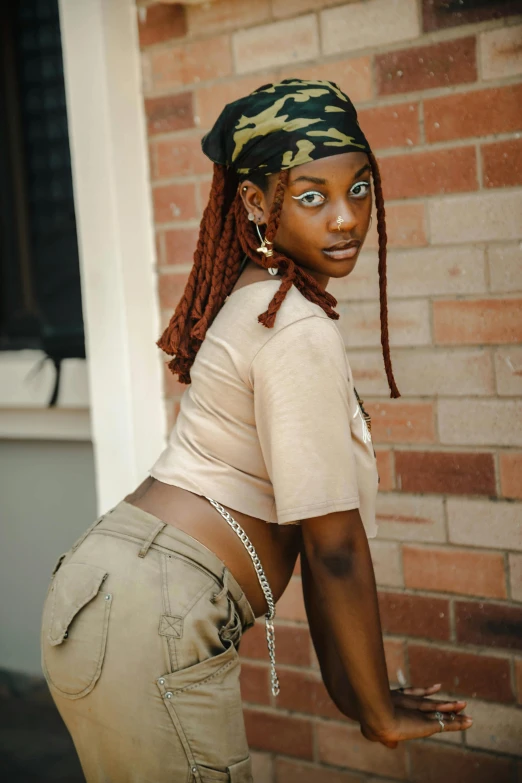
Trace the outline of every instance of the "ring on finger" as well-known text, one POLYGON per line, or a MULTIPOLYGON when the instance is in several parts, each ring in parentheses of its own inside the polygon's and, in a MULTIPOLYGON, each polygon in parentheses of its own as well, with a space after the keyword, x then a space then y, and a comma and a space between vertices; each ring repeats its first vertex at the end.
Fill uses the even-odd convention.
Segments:
POLYGON ((435 720, 436 719, 437 720, 440 726, 440 730, 442 733, 445 729, 445 726, 443 718, 444 718, 443 714, 439 711, 438 711, 434 713, 435 720))
POLYGON ((454 712, 450 713, 449 717, 452 723, 455 720, 456 716, 454 712))

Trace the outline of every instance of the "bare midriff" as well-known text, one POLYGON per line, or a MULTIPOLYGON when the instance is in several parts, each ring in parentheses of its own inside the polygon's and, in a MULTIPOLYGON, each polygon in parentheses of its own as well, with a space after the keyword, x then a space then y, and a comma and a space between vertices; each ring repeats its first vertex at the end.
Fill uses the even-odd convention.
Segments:
MULTIPOLYGON (((188 534, 212 551, 226 566, 242 588, 257 617, 262 616, 268 609, 250 557, 239 537, 206 499, 176 486, 169 485, 150 477, 135 492, 127 496, 125 500, 188 534)), ((279 525, 266 522, 229 508, 225 507, 245 531, 255 548, 262 564, 275 600, 280 598, 292 575, 299 549, 301 532, 299 525, 279 525)))
MULTIPOLYGON (((226 566, 242 588, 257 618, 267 612, 266 602, 250 557, 240 539, 215 508, 204 498, 179 487, 167 484, 150 477, 135 492, 125 498, 125 500, 183 531, 211 550, 226 566)), ((299 550, 301 537, 300 525, 276 525, 224 506, 245 531, 255 548, 264 570, 275 600, 280 598, 291 578, 299 550)), ((247 285, 270 278, 269 272, 250 261, 234 287, 234 291, 247 285)), ((217 502, 221 502, 219 497, 214 497, 217 502)))

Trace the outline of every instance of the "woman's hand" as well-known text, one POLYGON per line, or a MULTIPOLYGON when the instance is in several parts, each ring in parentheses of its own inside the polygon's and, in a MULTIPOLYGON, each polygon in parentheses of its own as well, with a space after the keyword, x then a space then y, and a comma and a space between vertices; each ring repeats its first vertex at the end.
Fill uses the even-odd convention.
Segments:
POLYGON ((428 712, 438 711, 445 714, 460 713, 465 708, 467 703, 462 700, 441 700, 428 698, 442 689, 440 684, 436 684, 428 687, 415 687, 401 688, 391 691, 392 700, 394 707, 401 707, 407 709, 428 712))
POLYGON ((376 731, 361 724, 361 733, 369 740, 379 742, 389 748, 396 748, 398 743, 405 740, 426 738, 442 731, 461 731, 470 728, 472 724, 472 719, 461 712, 464 708, 466 703, 462 701, 446 701, 430 699, 426 697, 440 690, 440 684, 426 688, 410 688, 392 691, 392 700, 395 712, 394 719, 388 727, 376 731))

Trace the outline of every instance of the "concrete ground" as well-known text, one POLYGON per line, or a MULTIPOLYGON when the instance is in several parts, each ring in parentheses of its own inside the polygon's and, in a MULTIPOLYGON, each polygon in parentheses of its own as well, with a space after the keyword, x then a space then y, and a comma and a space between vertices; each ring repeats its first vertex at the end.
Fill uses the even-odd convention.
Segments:
POLYGON ((86 783, 70 736, 55 707, 43 678, 23 675, 0 669, 0 767, 2 779, 11 783, 86 783))

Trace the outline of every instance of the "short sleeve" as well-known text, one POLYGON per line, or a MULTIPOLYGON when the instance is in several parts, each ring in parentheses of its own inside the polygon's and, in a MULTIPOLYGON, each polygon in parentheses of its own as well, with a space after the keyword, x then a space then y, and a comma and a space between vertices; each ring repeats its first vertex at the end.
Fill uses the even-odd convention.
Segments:
POLYGON ((252 362, 250 376, 253 385, 256 428, 269 477, 273 485, 277 522, 281 524, 296 522, 306 518, 360 507, 350 424, 349 374, 343 343, 336 326, 328 319, 316 316, 310 316, 285 326, 262 347, 252 362))

